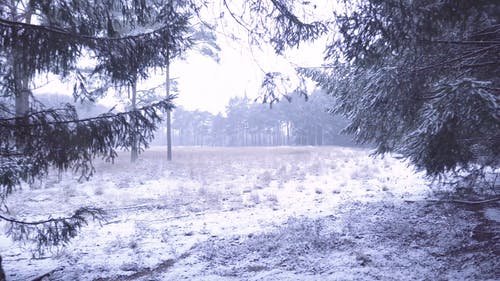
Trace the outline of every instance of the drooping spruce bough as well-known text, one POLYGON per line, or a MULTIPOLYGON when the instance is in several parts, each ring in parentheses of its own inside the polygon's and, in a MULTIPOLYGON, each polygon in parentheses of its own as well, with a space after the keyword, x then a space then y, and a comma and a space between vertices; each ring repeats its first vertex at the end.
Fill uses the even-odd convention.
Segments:
MULTIPOLYGON (((2 206, 8 211, 5 199, 24 182, 29 183, 48 174, 52 168, 62 171, 71 170, 79 174, 81 179, 88 179, 94 172, 92 161, 96 156, 111 162, 117 156, 116 149, 135 147, 140 151, 145 148, 152 139, 157 125, 162 119, 162 113, 172 109, 174 96, 125 112, 111 112, 90 118, 81 119, 73 106, 68 105, 57 108, 48 107, 34 100, 31 90, 38 76, 51 73, 74 82, 73 93, 76 100, 97 100, 111 87, 125 87, 137 82, 138 78, 148 78, 151 69, 164 67, 167 61, 179 55, 191 46, 193 42, 189 36, 189 18, 195 6, 187 6, 188 2, 168 1, 33 1, 13 0, 1 2, 0 7, 0 180, 2 206), (79 65, 86 60, 92 62, 91 67, 83 68, 79 65)), ((10 223, 8 234, 16 240, 33 240, 38 244, 37 251, 41 255, 47 248, 66 244, 89 219, 104 219, 104 211, 93 206, 79 208, 71 215, 32 221, 12 217, 6 212, 2 213, 0 219, 10 223)))

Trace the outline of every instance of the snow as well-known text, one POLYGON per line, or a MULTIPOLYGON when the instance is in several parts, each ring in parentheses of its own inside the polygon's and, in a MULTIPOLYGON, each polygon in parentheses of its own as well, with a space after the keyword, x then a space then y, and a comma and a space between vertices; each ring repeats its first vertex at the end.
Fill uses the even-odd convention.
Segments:
POLYGON ((75 174, 54 175, 33 188, 25 188, 6 199, 12 215, 34 218, 63 215, 81 206, 91 205, 104 208, 108 213, 105 223, 91 222, 71 244, 41 258, 33 259, 30 250, 33 245, 14 242, 0 235, 0 250, 8 280, 29 280, 50 272, 48 280, 344 280, 488 280, 498 273, 499 258, 480 247, 498 241, 498 232, 492 232, 494 238, 488 241, 471 240, 478 227, 486 225, 484 219, 492 220, 493 230, 498 230, 498 205, 488 207, 482 216, 475 212, 450 205, 431 205, 423 201, 432 191, 424 177, 406 163, 392 157, 372 158, 369 150, 336 147, 223 148, 174 147, 174 161, 167 163, 165 148, 155 147, 145 152, 135 166, 128 163, 129 155, 124 151, 114 165, 96 161, 97 173, 90 181, 79 183, 75 174))
POLYGON ((490 208, 486 208, 484 214, 486 219, 487 218, 488 220, 495 221, 496 223, 500 223, 500 210, 498 209, 490 208))

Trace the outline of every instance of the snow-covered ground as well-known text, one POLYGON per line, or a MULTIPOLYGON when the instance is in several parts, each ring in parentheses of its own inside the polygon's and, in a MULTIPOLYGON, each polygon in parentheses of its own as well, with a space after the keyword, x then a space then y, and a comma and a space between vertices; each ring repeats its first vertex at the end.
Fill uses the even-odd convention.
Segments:
POLYGON ((13 217, 34 219, 65 215, 81 206, 96 206, 107 210, 107 221, 100 223, 92 222, 65 248, 55 249, 40 258, 32 258, 32 244, 12 243, 3 233, 0 237, 0 251, 8 280, 30 280, 48 273, 44 280, 498 280, 500 269, 498 206, 493 203, 480 210, 454 204, 438 204, 423 200, 433 195, 422 173, 417 173, 405 163, 392 157, 371 158, 368 150, 336 147, 224 148, 174 147, 174 161, 167 163, 164 148, 157 147, 145 151, 136 165, 129 164, 129 155, 124 151, 114 164, 97 161, 97 173, 90 181, 79 183, 73 174, 54 175, 30 188, 25 188, 6 199, 13 217))

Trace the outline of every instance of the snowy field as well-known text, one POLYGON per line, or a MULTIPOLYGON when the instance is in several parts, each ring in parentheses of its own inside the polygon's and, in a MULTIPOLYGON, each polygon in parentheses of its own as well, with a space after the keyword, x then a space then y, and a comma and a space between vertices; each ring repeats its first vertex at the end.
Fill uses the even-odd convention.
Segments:
POLYGON ((66 248, 53 249, 42 257, 32 258, 33 245, 14 243, 2 233, 0 237, 0 250, 8 280, 30 280, 45 275, 44 280, 446 280, 498 280, 500 273, 499 226, 497 221, 499 206, 493 203, 479 209, 459 204, 429 202, 435 195, 422 175, 395 158, 371 158, 368 150, 334 147, 230 148, 174 148, 174 160, 167 164, 165 148, 153 148, 143 153, 136 166, 130 165, 128 152, 121 153, 115 164, 96 162, 97 174, 89 181, 79 183, 74 174, 53 175, 43 182, 24 188, 7 199, 12 217, 41 219, 53 214, 64 216, 81 206, 97 206, 107 210, 107 220, 101 224, 92 221, 66 248))

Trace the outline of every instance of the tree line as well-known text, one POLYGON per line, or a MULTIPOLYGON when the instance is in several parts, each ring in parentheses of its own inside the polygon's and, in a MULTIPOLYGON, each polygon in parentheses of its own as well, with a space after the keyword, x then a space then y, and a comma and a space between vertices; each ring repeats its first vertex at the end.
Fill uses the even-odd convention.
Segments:
MULTIPOLYGON (((316 91, 306 98, 298 95, 292 95, 290 103, 286 100, 272 105, 259 103, 246 96, 231 98, 226 107, 225 114, 215 114, 205 111, 196 110, 190 111, 180 107, 175 108, 173 112, 172 133, 172 144, 180 146, 272 146, 295 145, 354 145, 352 138, 340 132, 347 124, 347 120, 339 115, 333 114, 329 109, 332 103, 332 99, 322 91, 316 91)), ((155 142, 157 144, 166 144, 165 127, 161 127, 155 142)))

